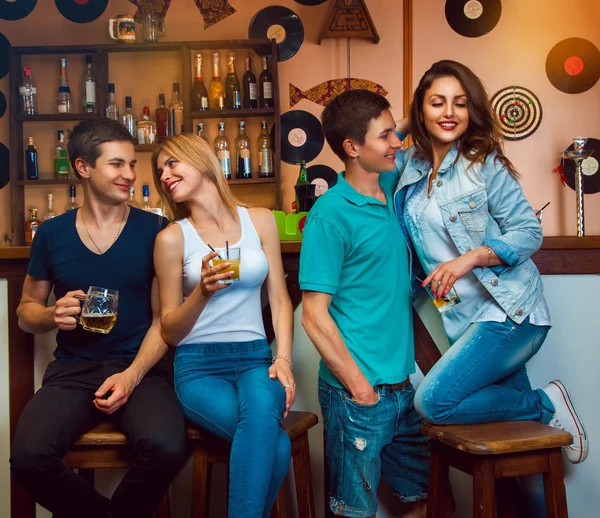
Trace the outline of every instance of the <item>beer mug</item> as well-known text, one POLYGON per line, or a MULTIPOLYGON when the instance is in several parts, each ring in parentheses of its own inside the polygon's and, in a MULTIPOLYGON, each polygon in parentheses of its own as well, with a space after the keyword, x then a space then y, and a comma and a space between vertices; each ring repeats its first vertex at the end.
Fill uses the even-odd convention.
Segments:
POLYGON ((83 300, 82 310, 78 320, 85 330, 98 333, 107 334, 111 331, 115 324, 117 319, 118 299, 119 295, 118 291, 94 286, 90 286, 86 296, 83 300))
POLYGON ((121 15, 109 20, 109 34, 111 38, 123 43, 135 43, 136 41, 135 23, 133 15, 121 15), (116 36, 115 33, 115 24, 116 26, 116 36))

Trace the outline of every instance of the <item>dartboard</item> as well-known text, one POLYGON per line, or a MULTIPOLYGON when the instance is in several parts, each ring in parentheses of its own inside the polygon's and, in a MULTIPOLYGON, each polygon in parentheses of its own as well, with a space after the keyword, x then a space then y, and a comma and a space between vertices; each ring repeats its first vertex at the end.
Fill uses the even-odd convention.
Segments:
POLYGON ((521 140, 526 138, 533 134, 540 126, 542 119, 542 108, 539 100, 534 93, 523 87, 515 86, 511 86, 498 91, 493 97, 491 101, 494 110, 500 122, 500 128, 502 134, 506 140, 521 140))

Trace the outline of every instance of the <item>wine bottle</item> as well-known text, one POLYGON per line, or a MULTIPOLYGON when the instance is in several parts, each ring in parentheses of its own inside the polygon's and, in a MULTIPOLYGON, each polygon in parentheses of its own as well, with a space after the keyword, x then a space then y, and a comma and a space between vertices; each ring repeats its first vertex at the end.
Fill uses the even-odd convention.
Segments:
POLYGON ((216 51, 213 55, 213 78, 209 86, 209 97, 210 109, 215 110, 223 110, 225 106, 225 89, 220 79, 219 66, 219 55, 216 51))
POLYGON ((225 122, 219 122, 219 133, 214 143, 216 153, 222 169, 225 178, 230 180, 231 176, 230 143, 225 134, 225 122))
POLYGON ((242 79, 244 92, 243 105, 244 109, 253 109, 258 107, 257 84, 256 77, 252 71, 251 66, 251 57, 247 57, 245 60, 246 71, 242 79))
POLYGON ((231 109, 241 109, 241 92, 239 80, 235 72, 235 52, 229 52, 228 57, 228 74, 226 78, 226 108, 231 109))
POLYGON ((237 162, 237 179, 248 179, 252 178, 251 165, 250 141, 245 132, 245 121, 239 121, 239 134, 235 141, 237 162))
POLYGON ((26 175, 28 180, 38 180, 39 178, 38 159, 37 150, 35 146, 33 137, 28 137, 28 145, 26 149, 25 153, 26 175))
POLYGON ((173 85, 173 99, 170 105, 170 126, 172 135, 178 135, 184 132, 184 124, 183 120, 184 116, 184 107, 183 103, 180 99, 179 95, 180 91, 180 84, 176 81, 173 85))
POLYGON ((204 111, 209 109, 209 101, 208 92, 204 83, 202 73, 202 55, 197 53, 196 60, 196 79, 191 91, 190 98, 191 96, 191 107, 192 111, 204 111))
POLYGON ((258 151, 259 177, 274 177, 271 140, 268 132, 267 121, 263 120, 261 123, 261 133, 258 138, 257 143, 258 151))
POLYGON ((260 103, 262 108, 271 108, 274 106, 273 93, 273 78, 272 74, 268 71, 268 62, 267 57, 262 57, 263 66, 263 70, 259 77, 260 87, 260 103))

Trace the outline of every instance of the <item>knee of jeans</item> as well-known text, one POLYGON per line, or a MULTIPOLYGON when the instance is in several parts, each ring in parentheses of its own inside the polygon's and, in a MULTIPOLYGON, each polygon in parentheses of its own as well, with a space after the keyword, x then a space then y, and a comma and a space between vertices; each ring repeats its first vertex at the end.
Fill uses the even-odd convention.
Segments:
POLYGON ((414 401, 415 410, 426 420, 433 423, 443 423, 449 417, 450 409, 439 390, 437 390, 437 385, 433 383, 426 383, 424 380, 418 388, 415 394, 414 401))

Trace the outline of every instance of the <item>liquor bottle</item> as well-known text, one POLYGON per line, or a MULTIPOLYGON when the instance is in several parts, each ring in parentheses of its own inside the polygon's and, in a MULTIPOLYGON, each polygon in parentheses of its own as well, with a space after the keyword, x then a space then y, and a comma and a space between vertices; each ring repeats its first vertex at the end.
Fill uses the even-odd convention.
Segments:
POLYGON ((236 147, 237 179, 248 179, 252 178, 251 165, 250 141, 245 132, 245 121, 239 121, 239 134, 235 142, 236 147))
POLYGON ((253 109, 258 107, 257 83, 256 78, 251 69, 251 57, 247 57, 245 60, 246 71, 242 79, 244 95, 243 104, 244 109, 253 109))
POLYGON ((84 76, 83 93, 83 113, 95 113, 97 108, 96 97, 96 77, 92 67, 92 55, 85 55, 87 69, 84 76))
MULTIPOLYGON (((298 178, 295 186, 300 186, 309 185, 307 177, 307 171, 304 159, 300 163, 300 169, 298 178)), ((295 213, 301 212, 301 208, 297 190, 296 189, 295 209, 295 213)))
POLYGON ((197 135, 203 139, 208 143, 208 139, 206 137, 204 133, 204 124, 201 122, 200 121, 197 125, 197 135))
POLYGON ((61 58, 60 85, 58 88, 57 99, 57 113, 70 113, 72 110, 72 96, 70 88, 68 85, 67 70, 67 62, 66 58, 61 58))
POLYGON ((173 85, 173 99, 170 105, 170 121, 171 135, 177 135, 183 133, 183 102, 179 99, 180 88, 180 84, 176 81, 173 85))
POLYGON ((21 114, 30 115, 37 114, 37 91, 32 79, 29 65, 24 67, 23 78, 19 90, 20 100, 21 98, 20 108, 21 114))
POLYGON ((204 83, 202 75, 202 55, 197 53, 196 60, 196 79, 191 91, 190 98, 191 96, 191 111, 204 111, 209 109, 209 99, 208 92, 204 83))
POLYGON ((219 55, 216 51, 213 55, 213 78, 209 86, 209 101, 210 109, 223 110, 225 106, 225 89, 220 79, 219 68, 219 55))
POLYGON ((241 109, 241 90, 239 81, 235 71, 235 52, 229 52, 228 57, 228 74, 226 78, 226 83, 225 87, 226 93, 226 108, 231 109, 241 109))
POLYGON ((139 205, 135 198, 135 191, 134 187, 130 187, 129 193, 129 197, 126 203, 131 206, 139 209, 139 205))
POLYGON ((222 169, 225 178, 230 180, 231 176, 230 143, 225 134, 225 122, 219 122, 219 133, 214 143, 216 153, 222 169))
POLYGON ((143 204, 141 208, 146 211, 154 213, 161 216, 163 215, 163 210, 159 207, 152 207, 149 201, 150 194, 149 193, 149 185, 145 184, 142 186, 143 200, 143 204))
POLYGON ((155 114, 157 129, 157 138, 159 141, 164 140, 170 135, 169 120, 169 110, 165 106, 165 95, 161 93, 159 96, 159 107, 155 110, 155 114))
POLYGON ((55 179, 69 179, 69 165, 70 165, 67 148, 66 149, 65 143, 64 130, 57 130, 57 144, 55 145, 54 162, 54 175, 55 179))
POLYGON ((274 175, 271 141, 267 127, 267 121, 263 120, 261 123, 262 129, 257 141, 258 151, 259 177, 273 177, 274 175))
POLYGON ((262 108, 271 108, 274 106, 273 93, 273 78, 272 74, 268 71, 268 62, 267 57, 262 57, 263 66, 263 70, 259 77, 260 87, 260 104, 262 108))
POLYGON ((137 143, 137 118, 135 114, 132 109, 132 101, 130 96, 125 96, 126 105, 126 109, 122 116, 122 124, 127 128, 134 139, 135 143, 137 143))
POLYGON ((54 218, 56 215, 53 208, 53 194, 49 193, 48 192, 47 197, 48 200, 46 210, 44 216, 44 221, 50 219, 54 218))
POLYGON ((35 146, 33 137, 28 137, 28 145, 25 152, 26 174, 28 180, 39 180, 38 159, 37 150, 35 146))
POLYGON ((115 85, 112 83, 108 83, 108 91, 109 103, 106 109, 106 117, 110 119, 120 121, 119 115, 119 111, 118 107, 115 102, 115 85))
POLYGON ((69 200, 67 203, 66 207, 66 211, 68 211, 73 210, 78 208, 78 206, 76 202, 76 187, 75 185, 71 185, 70 187, 69 185, 69 200))
POLYGON ((148 106, 144 106, 142 120, 138 122, 137 127, 138 142, 140 145, 145 144, 152 144, 155 142, 157 130, 157 126, 155 122, 150 119, 150 110, 148 106))
POLYGON ((30 219, 25 222, 25 245, 30 247, 41 222, 38 218, 38 212, 36 208, 29 209, 31 214, 30 219))

